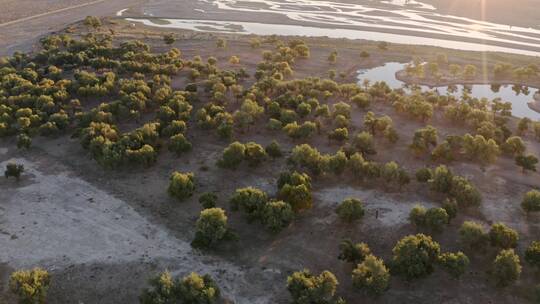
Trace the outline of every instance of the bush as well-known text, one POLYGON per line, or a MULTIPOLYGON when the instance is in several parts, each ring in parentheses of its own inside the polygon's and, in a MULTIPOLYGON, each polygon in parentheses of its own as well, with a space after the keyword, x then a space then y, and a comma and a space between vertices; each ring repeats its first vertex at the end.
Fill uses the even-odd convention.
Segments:
POLYGON ((519 237, 517 231, 508 227, 502 223, 496 223, 491 226, 489 233, 490 242, 492 246, 495 246, 503 249, 516 248, 519 237))
POLYGON ((293 303, 301 304, 306 303, 330 303, 330 302, 334 296, 338 282, 335 276, 330 271, 324 271, 318 276, 311 274, 309 270, 302 270, 304 271, 295 272, 287 278, 287 288, 293 300, 293 303))
POLYGON ((183 134, 177 134, 170 137, 168 149, 172 152, 176 153, 178 155, 190 151, 192 148, 192 144, 187 140, 183 134))
POLYGON ((273 201, 267 203, 263 208, 261 217, 262 221, 266 228, 273 232, 277 232, 284 228, 288 226, 290 222, 294 219, 294 213, 290 204, 286 203, 282 201, 273 201))
POLYGON ((483 248, 487 243, 488 239, 488 235, 486 234, 482 225, 472 221, 465 221, 462 225, 459 230, 459 240, 462 245, 471 249, 474 248, 483 248))
POLYGON ((364 155, 371 155, 376 154, 376 151, 374 146, 373 137, 370 133, 366 132, 361 132, 356 135, 356 136, 353 141, 353 145, 358 151, 364 155))
POLYGON ((419 168, 421 169, 417 170, 415 175, 418 182, 428 182, 431 178, 432 180, 432 170, 429 168, 425 167, 423 168, 419 168))
POLYGON ((452 188, 452 184, 453 174, 446 166, 442 165, 436 168, 433 172, 433 176, 429 181, 431 189, 434 191, 446 194, 448 194, 452 188))
POLYGON ((339 218, 347 222, 352 222, 359 219, 363 217, 365 213, 362 201, 352 198, 347 198, 341 202, 341 204, 337 207, 336 212, 338 214, 339 218))
POLYGON ((463 275, 468 267, 470 263, 469 259, 465 254, 461 252, 455 253, 444 253, 439 256, 439 263, 445 271, 449 273, 453 277, 457 279, 463 275))
POLYGON ((455 199, 452 199, 448 198, 444 200, 442 207, 446 212, 448 216, 449 221, 457 216, 458 209, 458 205, 455 199))
POLYGON ((411 210, 409 214, 409 221, 414 225, 418 227, 423 227, 425 224, 425 219, 426 213, 427 211, 425 207, 419 204, 416 204, 411 210))
POLYGON ((525 261, 532 265, 534 267, 538 269, 540 269, 540 242, 538 241, 533 241, 528 247, 525 252, 525 261))
POLYGON ((27 134, 23 133, 22 133, 17 136, 17 148, 20 149, 28 149, 31 147, 32 139, 27 134))
POLYGON ((21 164, 12 163, 8 163, 6 166, 6 169, 4 173, 5 177, 8 178, 11 176, 15 177, 18 182, 20 178, 20 176, 24 170, 24 166, 21 164))
POLYGON ((204 192, 199 198, 199 202, 204 209, 207 209, 214 208, 216 205, 218 197, 217 196, 215 193, 208 192, 204 192))
POLYGON ((153 278, 149 281, 151 288, 144 290, 139 298, 141 304, 183 303, 204 304, 211 304, 216 303, 220 296, 220 290, 212 278, 208 275, 202 276, 196 273, 192 273, 186 276, 181 280, 174 280, 169 272, 166 271, 153 278))
POLYGON ((438 243, 432 240, 432 238, 423 234, 418 234, 416 235, 409 235, 400 240, 393 249, 392 269, 397 273, 403 275, 408 279, 420 278, 429 275, 433 270, 433 265, 437 260, 440 253, 440 247, 438 243))
POLYGON ((244 155, 245 159, 248 163, 249 166, 256 166, 263 162, 267 157, 267 155, 265 149, 260 145, 256 143, 252 142, 249 142, 244 145, 245 146, 245 150, 244 155))
POLYGON ((371 250, 366 243, 359 243, 355 244, 349 240, 345 240, 340 243, 339 247, 340 253, 338 259, 351 263, 356 265, 364 261, 365 257, 371 254, 371 250))
POLYGON ((233 169, 239 166, 242 161, 244 160, 246 148, 244 145, 239 142, 232 142, 228 147, 223 150, 222 157, 218 162, 218 166, 225 168, 233 169))
POLYGON ((186 199, 192 196, 195 190, 194 175, 193 173, 187 173, 173 172, 171 176, 170 175, 170 180, 168 190, 169 195, 170 195, 181 201, 186 199))
POLYGON ((283 156, 283 153, 282 153, 280 144, 276 141, 274 139, 265 149, 266 153, 271 157, 273 158, 277 158, 283 156))
POLYGON ((279 190, 278 197, 284 201, 290 204, 295 212, 306 209, 310 209, 312 206, 312 197, 310 189, 306 184, 290 185, 292 184, 286 184, 279 190))
POLYGON ((521 203, 522 208, 528 213, 531 212, 536 212, 540 211, 540 191, 536 190, 532 190, 528 192, 527 192, 524 197, 521 203))
POLYGON ((268 197, 265 192, 256 188, 249 187, 237 189, 229 201, 231 205, 233 210, 242 210, 250 221, 261 218, 261 215, 264 207, 268 201, 268 197))
POLYGON ((150 279, 149 282, 150 288, 144 289, 139 297, 140 304, 152 304, 167 303, 171 303, 176 300, 177 295, 176 288, 174 280, 169 272, 166 271, 150 279))
POLYGON ((482 200, 481 194, 473 184, 468 180, 460 176, 453 176, 451 184, 450 196, 455 199, 458 204, 465 207, 472 206, 476 206, 480 204, 482 200))
POLYGON ((10 291, 19 297, 19 303, 45 303, 46 297, 50 282, 50 278, 49 274, 46 270, 39 268, 35 268, 31 270, 21 270, 14 272, 10 275, 9 286, 10 291))
POLYGON ((355 288, 368 290, 367 292, 374 295, 378 295, 387 290, 389 285, 390 275, 388 268, 384 264, 383 260, 369 254, 362 263, 358 264, 352 273, 352 281, 355 288))
POLYGON ((447 225, 449 221, 449 217, 445 209, 441 208, 431 208, 427 210, 425 217, 425 226, 435 231, 442 231, 445 225, 447 225))
POLYGON ((220 241, 226 238, 228 232, 227 221, 227 217, 224 210, 220 208, 212 208, 201 211, 199 218, 196 223, 196 231, 195 238, 191 244, 195 247, 210 248, 220 241))
POLYGON ((492 274, 495 280, 497 286, 502 287, 507 286, 519 279, 522 269, 520 262, 519 256, 515 253, 513 249, 503 249, 496 257, 493 263, 492 268, 492 274))

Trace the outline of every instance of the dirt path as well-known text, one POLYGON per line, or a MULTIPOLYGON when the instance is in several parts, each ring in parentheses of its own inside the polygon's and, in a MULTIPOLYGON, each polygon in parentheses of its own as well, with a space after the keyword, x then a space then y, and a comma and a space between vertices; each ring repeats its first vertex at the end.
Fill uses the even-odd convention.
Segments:
POLYGON ((132 7, 146 2, 148 0, 118 0, 112 1, 96 0, 91 2, 63 8, 52 11, 26 17, 0 24, 0 56, 9 55, 16 51, 27 51, 43 36, 51 32, 59 31, 68 25, 84 18, 89 15, 102 17, 105 16, 114 16, 117 11, 126 8, 132 7))

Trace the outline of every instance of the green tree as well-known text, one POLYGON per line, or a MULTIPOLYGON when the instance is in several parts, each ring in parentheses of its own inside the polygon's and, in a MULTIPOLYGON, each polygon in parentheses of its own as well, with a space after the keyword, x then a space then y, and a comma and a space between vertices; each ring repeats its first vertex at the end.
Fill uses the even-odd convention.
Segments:
POLYGON ((354 146, 357 150, 358 151, 364 155, 371 155, 376 154, 375 145, 374 147, 373 137, 370 133, 366 132, 360 132, 354 137, 353 144, 354 146))
POLYGON ((32 141, 31 137, 24 133, 20 133, 17 137, 17 148, 20 149, 28 149, 31 147, 32 141))
POLYGON ((449 217, 445 209, 441 208, 432 208, 428 209, 425 215, 425 224, 426 226, 434 231, 442 231, 445 225, 446 226, 447 225, 449 221, 449 217))
POLYGON ((274 139, 265 149, 266 153, 271 157, 273 158, 277 158, 283 156, 283 152, 282 152, 280 144, 276 141, 274 139))
POLYGON ((46 302, 46 297, 50 282, 50 276, 48 272, 41 268, 35 268, 31 270, 21 270, 13 272, 10 276, 9 283, 9 290, 18 297, 19 303, 26 304, 30 304, 37 303, 42 304, 46 302))
POLYGON ((176 284, 170 272, 166 271, 149 280, 150 288, 144 289, 139 297, 140 304, 151 304, 172 303, 176 302, 177 295, 176 290, 176 284))
POLYGON ((360 289, 365 289, 369 294, 378 295, 388 289, 390 278, 390 273, 388 269, 384 264, 383 260, 376 257, 370 254, 366 257, 362 263, 358 264, 356 268, 353 270, 352 275, 353 287, 360 289))
POLYGON ((527 248, 525 252, 525 261, 530 264, 537 269, 540 269, 540 242, 538 241, 533 241, 527 248))
POLYGON ((168 45, 172 45, 176 40, 175 35, 172 33, 167 33, 169 34, 165 34, 163 37, 164 42, 168 45))
POLYGON ((516 165, 521 167, 523 172, 524 174, 527 170, 536 172, 536 166, 538 162, 538 158, 533 155, 520 155, 516 156, 515 161, 516 165))
POLYGON ((487 243, 489 237, 484 230, 482 225, 472 221, 465 221, 462 225, 459 230, 459 240, 462 245, 470 249, 475 248, 483 248, 487 243))
POLYGON ((208 209, 216 207, 216 202, 217 204, 218 197, 215 193, 209 192, 205 192, 199 196, 199 202, 204 209, 208 209))
POLYGON ((415 174, 415 176, 418 182, 428 182, 432 177, 433 173, 431 169, 426 167, 425 167, 418 169, 415 174))
POLYGON ((231 205, 233 210, 242 210, 250 221, 260 218, 264 207, 268 201, 268 197, 266 193, 258 188, 248 187, 244 188, 237 189, 229 201, 231 205))
POLYGON ((337 208, 336 213, 338 214, 339 218, 347 222, 352 222, 359 219, 363 217, 365 213, 362 201, 354 198, 348 198, 343 200, 337 208))
POLYGON ((11 162, 6 165, 6 169, 4 173, 5 178, 9 178, 11 176, 15 177, 16 180, 19 181, 21 175, 24 170, 24 166, 21 164, 11 163, 11 162))
POLYGON ((366 243, 354 243, 350 240, 343 240, 339 246, 340 253, 338 259, 351 263, 356 265, 364 261, 365 257, 371 254, 371 251, 369 247, 366 243))
POLYGON ((220 208, 209 208, 201 211, 199 218, 196 223, 196 233, 192 245, 196 247, 208 248, 213 246, 220 241, 226 238, 229 232, 227 224, 227 217, 224 210, 220 208))
POLYGON ((493 263, 492 268, 492 274, 495 280, 497 286, 503 287, 509 285, 518 279, 519 279, 522 269, 520 262, 519 256, 515 253, 513 249, 503 249, 496 257, 493 263))
POLYGON ((444 253, 439 256, 439 263, 443 269, 447 272, 453 277, 457 279, 461 277, 466 271, 470 263, 469 259, 465 254, 461 252, 455 253, 444 253))
POLYGON ((292 209, 291 205, 283 201, 271 201, 266 204, 263 208, 261 217, 262 221, 266 228, 273 232, 277 232, 288 226, 294 218, 294 213, 292 209))
POLYGON ((202 276, 196 273, 192 272, 177 283, 177 287, 180 301, 180 303, 205 304, 210 304, 217 303, 220 296, 220 289, 214 281, 209 275, 204 275, 202 276))
POLYGON ((525 194, 521 203, 521 206, 527 213, 532 212, 539 212, 540 210, 540 191, 536 190, 531 190, 525 194))
POLYGON ((244 156, 246 161, 248 162, 249 166, 256 166, 263 162, 267 157, 267 155, 265 149, 260 145, 254 142, 249 142, 244 145, 245 147, 245 151, 244 156))
POLYGON ((433 172, 433 177, 429 180, 430 188, 434 191, 446 194, 450 193, 452 186, 453 174, 446 166, 442 165, 436 168, 433 172))
POLYGON ((400 240, 393 249, 393 253, 392 268, 399 274, 404 275, 407 279, 411 279, 423 277, 429 274, 433 271, 433 265, 437 260, 440 253, 440 247, 438 243, 432 240, 432 238, 423 234, 418 234, 416 235, 409 235, 400 240))
POLYGON ((419 204, 416 204, 411 210, 408 217, 410 222, 414 225, 418 227, 423 227, 425 224, 425 220, 427 209, 423 206, 419 204))
POLYGON ((320 304, 329 303, 334 297, 338 283, 338 281, 334 274, 328 271, 323 271, 319 276, 311 274, 309 270, 305 270, 296 272, 287 278, 287 288, 295 304, 320 304))
POLYGON ((239 166, 242 161, 243 161, 245 157, 246 149, 245 145, 241 144, 241 143, 236 141, 232 143, 226 148, 223 151, 221 159, 218 162, 218 166, 225 168, 233 169, 239 166))
POLYGON ((519 236, 516 230, 510 228, 502 223, 494 223, 491 227, 489 234, 490 241, 492 246, 495 246, 504 249, 515 248, 519 239, 519 236))
POLYGON ((192 144, 187 140, 183 134, 179 133, 170 137, 168 149, 172 152, 176 153, 178 155, 190 151, 192 148, 192 144))
POLYGON ((168 189, 168 193, 172 196, 181 201, 186 199, 192 196, 194 192, 195 188, 194 173, 183 173, 175 171, 171 174, 168 189))

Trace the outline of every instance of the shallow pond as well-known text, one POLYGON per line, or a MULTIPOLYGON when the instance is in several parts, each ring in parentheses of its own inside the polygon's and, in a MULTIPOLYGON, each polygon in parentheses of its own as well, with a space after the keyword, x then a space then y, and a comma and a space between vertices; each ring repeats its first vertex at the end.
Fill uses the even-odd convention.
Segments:
MULTIPOLYGON (((512 103, 512 115, 520 118, 527 117, 540 122, 540 113, 533 110, 528 107, 527 103, 533 100, 535 94, 540 90, 529 88, 528 92, 522 92, 516 93, 513 89, 511 85, 500 86, 499 91, 494 91, 490 85, 482 84, 477 85, 467 85, 467 88, 470 88, 470 95, 477 98, 487 98, 490 100, 500 97, 503 101, 512 103)), ((390 62, 378 67, 358 71, 358 78, 360 85, 364 80, 368 80, 372 83, 379 81, 385 81, 392 89, 400 88, 407 84, 402 81, 396 79, 396 72, 404 69, 407 64, 403 63, 390 62)), ((450 94, 459 97, 463 95, 464 85, 457 85, 457 92, 449 93, 446 86, 432 88, 428 86, 420 86, 424 91, 429 90, 436 90, 442 95, 450 94)))

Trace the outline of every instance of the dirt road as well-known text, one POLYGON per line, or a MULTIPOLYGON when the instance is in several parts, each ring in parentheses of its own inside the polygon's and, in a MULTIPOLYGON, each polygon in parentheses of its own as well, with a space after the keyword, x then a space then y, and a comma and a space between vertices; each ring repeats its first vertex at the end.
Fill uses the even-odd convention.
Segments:
MULTIPOLYGON (((41 12, 28 16, 23 13, 30 8, 18 4, 17 9, 8 3, 7 7, 10 8, 10 16, 21 16, 21 18, 11 19, 0 24, 0 56, 9 55, 16 51, 27 51, 43 36, 51 32, 57 31, 72 23, 82 19, 89 15, 96 16, 113 16, 118 10, 131 7, 145 3, 147 0, 124 0, 106 1, 97 0, 93 1, 65 1, 74 5, 62 6, 51 6, 56 9, 41 12)), ((0 20, 8 20, 9 17, 4 14, 0 16, 0 20)))

